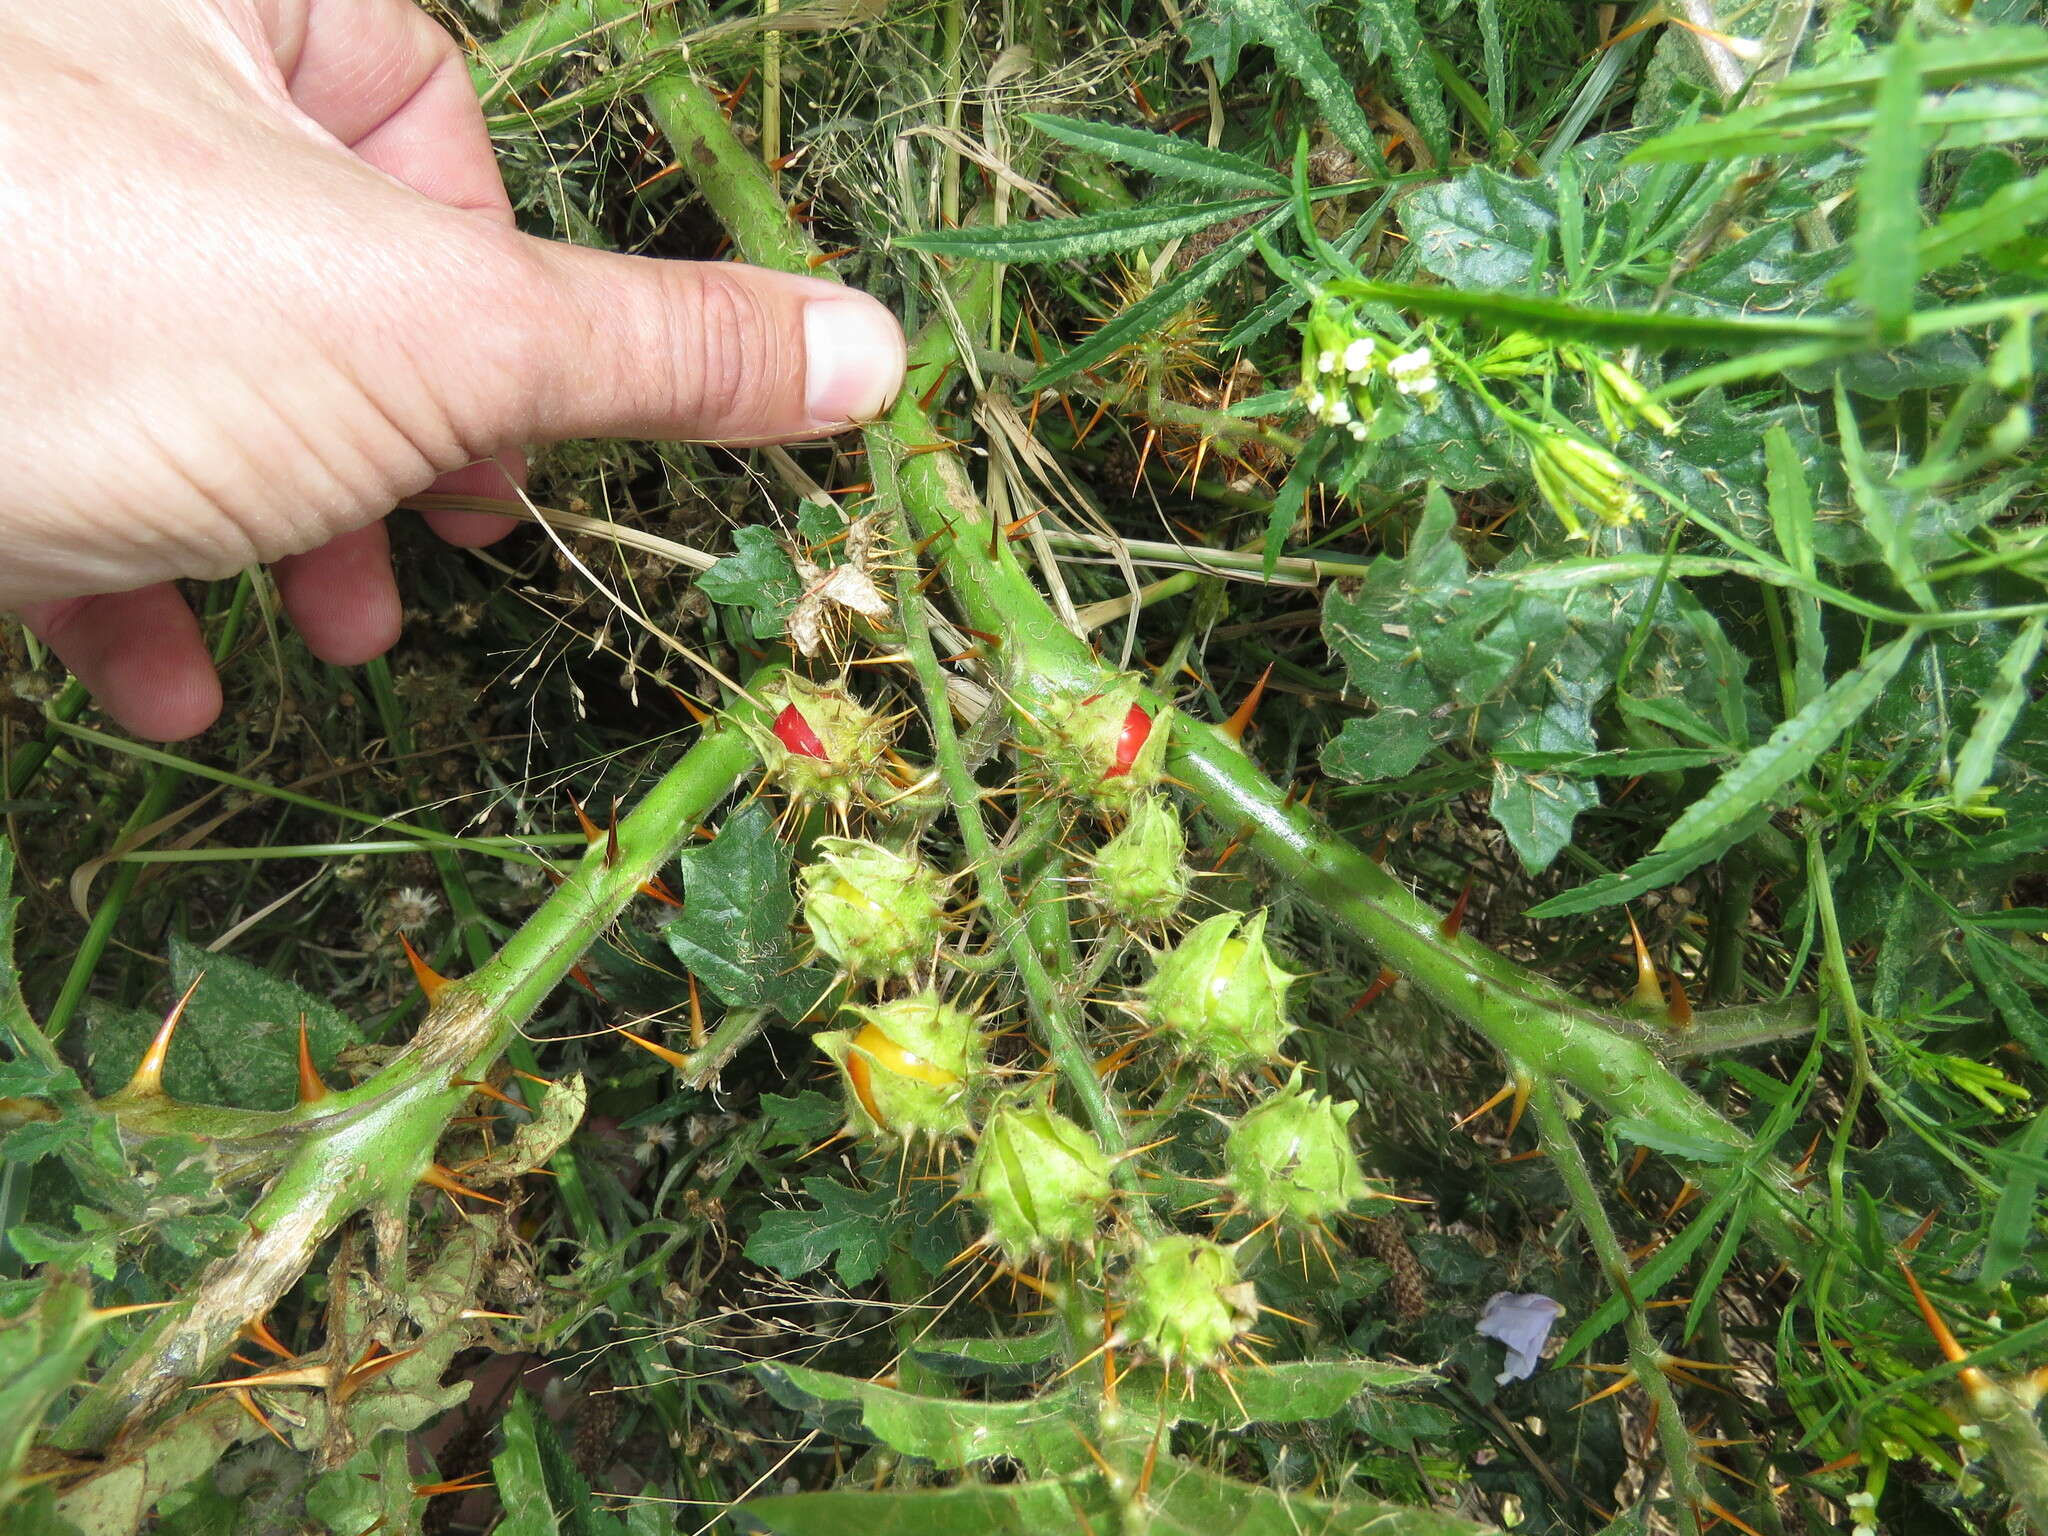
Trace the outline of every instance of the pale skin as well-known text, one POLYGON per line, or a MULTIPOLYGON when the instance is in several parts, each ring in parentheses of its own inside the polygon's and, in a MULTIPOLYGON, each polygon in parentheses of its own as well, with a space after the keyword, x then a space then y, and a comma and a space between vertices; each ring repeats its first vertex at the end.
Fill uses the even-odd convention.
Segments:
MULTIPOLYGON (((221 710, 220 686, 195 619, 172 578, 216 578, 267 563, 286 611, 316 657, 348 665, 382 654, 399 636, 400 606, 383 519, 402 498, 426 490, 509 495, 523 445, 598 435, 741 443, 814 438, 880 412, 901 384, 902 333, 882 305, 832 284, 736 266, 628 258, 518 234, 459 48, 407 0, 0 0, 0 549, 0 602, 46 640, 112 718, 140 736, 175 740, 205 729, 221 710)), ((443 511, 427 518, 447 543, 480 546, 508 530, 505 518, 443 511)))

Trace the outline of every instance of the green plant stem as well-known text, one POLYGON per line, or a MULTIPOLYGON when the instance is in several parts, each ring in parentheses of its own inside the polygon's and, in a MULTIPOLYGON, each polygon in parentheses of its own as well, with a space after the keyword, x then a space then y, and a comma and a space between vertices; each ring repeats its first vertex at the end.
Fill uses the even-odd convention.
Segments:
MULTIPOLYGON (((55 749, 58 733, 47 728, 42 737, 24 745, 9 757, 5 776, 6 792, 9 799, 23 796, 55 749)), ((84 687, 73 678, 48 706, 47 717, 51 722, 71 723, 82 710, 91 696, 84 687)))
POLYGON ((617 861, 607 864, 605 845, 594 845, 551 896, 485 965, 443 989, 411 1044, 369 1082, 321 1101, 281 1172, 248 1214, 251 1233, 232 1253, 210 1263, 169 1309, 159 1314, 83 1399, 58 1432, 59 1442, 73 1451, 102 1450, 116 1435, 213 1373, 247 1321, 262 1316, 296 1282, 327 1237, 359 1210, 401 1211, 448 1121, 471 1097, 460 1081, 478 1081, 593 941, 624 908, 754 762, 756 750, 742 723, 764 730, 757 706, 744 700, 727 711, 617 825, 617 861))
POLYGON ((1574 1212, 1586 1232, 1608 1278, 1627 1303, 1626 1323, 1631 1365, 1650 1402, 1678 1500, 1676 1515, 1679 1532, 1698 1536, 1698 1515, 1706 1500, 1696 1464, 1697 1451, 1662 1367, 1667 1357, 1650 1330, 1624 1249, 1615 1233, 1553 1082, 1539 1081, 1531 1092, 1531 1103, 1542 1142, 1558 1172, 1574 1212))
MULTIPOLYGON (((44 1020, 44 1032, 51 1041, 60 1039, 89 991, 94 972, 143 870, 132 863, 117 869, 100 899, 59 992, 44 1020)), ((142 796, 115 841, 116 848, 163 816, 171 807, 185 776, 185 763, 164 753, 142 796)), ((214 640, 212 659, 217 667, 233 649, 254 582, 246 571, 237 580, 214 640)), ((61 734, 99 735, 53 717, 49 724, 61 734)))

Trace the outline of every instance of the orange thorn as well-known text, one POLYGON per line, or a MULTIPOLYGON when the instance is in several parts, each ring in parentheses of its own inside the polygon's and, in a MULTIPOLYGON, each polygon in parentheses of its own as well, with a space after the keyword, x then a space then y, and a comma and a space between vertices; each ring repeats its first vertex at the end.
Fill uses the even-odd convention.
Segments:
POLYGON ((253 1420, 266 1432, 289 1450, 293 1447, 257 1404, 252 1393, 245 1389, 231 1389, 229 1394, 241 1410, 253 1420))
POLYGON ((330 1395, 337 1404, 344 1403, 365 1385, 419 1352, 417 1348, 379 1354, 382 1344, 372 1342, 355 1364, 348 1369, 334 1387, 330 1395))
POLYGON ((579 799, 571 793, 569 797, 587 844, 595 843, 603 837, 603 833, 588 815, 579 799))
POLYGON ((399 936, 405 953, 417 982, 430 1007, 434 1006, 441 994, 450 983, 450 979, 436 972, 416 951, 405 934, 401 932, 399 936))
POLYGON ((259 1316, 245 1323, 241 1331, 241 1336, 284 1359, 296 1358, 294 1352, 277 1339, 264 1317, 259 1316))
POLYGON ((1930 1210, 1917 1225, 1913 1231, 1900 1241, 1899 1247, 1907 1252, 1915 1252, 1939 1214, 1942 1207, 1937 1205, 1930 1210))
POLYGON ((464 1088, 484 1097, 497 1101, 515 1109, 525 1110, 529 1107, 485 1081, 457 1078, 451 1080, 451 1087, 464 1088))
POLYGON ((1511 1140, 1516 1132, 1529 1100, 1531 1089, 1531 1081, 1526 1077, 1518 1075, 1514 1082, 1514 1097, 1508 1123, 1504 1133, 1506 1138, 1511 1140))
POLYGON ((327 1096, 328 1090, 318 1073, 311 1056, 306 1018, 302 1012, 299 1023, 298 1046, 298 1103, 305 1104, 316 1102, 327 1096))
POLYGON ((1098 1078, 1105 1078, 1127 1064, 1135 1056, 1139 1043, 1136 1039, 1127 1042, 1108 1055, 1095 1063, 1095 1071, 1098 1078))
POLYGON ((1515 1095, 1517 1085, 1511 1081, 1506 1083, 1493 1095, 1472 1111, 1452 1123, 1451 1129, 1458 1129, 1476 1120, 1515 1095))
MULTIPOLYGON (((1906 1280, 1926 1326, 1945 1359, 1952 1364, 1966 1359, 1966 1354, 1920 1285, 1903 1254, 1896 1254, 1895 1258, 1906 1280)), ((1990 1388, 1992 1384, 1986 1374, 1978 1368, 1965 1366, 1958 1374, 1967 1392, 1973 1396, 1990 1388)))
POLYGON ((1639 928, 1631 914, 1628 919, 1632 936, 1638 975, 1632 998, 1635 1005, 1645 1010, 1662 1010, 1666 1008, 1666 1001, 1659 979, 1657 970, 1639 928))
POLYGON ((1706 1509, 1722 1520, 1750 1536, 1762 1536, 1755 1528, 1732 1513, 1711 1497, 1705 1497, 1703 1501, 1706 1509))
POLYGON ((1226 721, 1220 725, 1219 730, 1235 742, 1241 742, 1262 697, 1274 664, 1269 663, 1244 700, 1226 721))
POLYGON ((816 253, 807 259, 807 265, 810 270, 815 270, 822 266, 857 253, 858 248, 850 247, 827 252, 816 253))
POLYGON ((1862 1451, 1853 1451, 1811 1471, 1807 1476, 1818 1476, 1847 1469, 1861 1464, 1863 1457, 1862 1451))
POLYGON ((596 987, 584 967, 579 963, 571 967, 569 973, 570 978, 599 1000, 603 1002, 603 995, 596 987))
POLYGON ((620 852, 617 832, 618 812, 618 800, 615 795, 612 806, 611 817, 606 830, 606 850, 603 863, 607 869, 615 867, 619 863, 620 852))
POLYGON ((1440 933, 1445 940, 1453 940, 1459 935, 1469 904, 1473 884, 1468 880, 1462 888, 1450 912, 1445 916, 1440 925, 1440 933))
POLYGON ((662 1046, 620 1027, 616 1032, 678 1070, 688 1072, 690 1065, 690 1057, 662 1046))
POLYGON ((1042 515, 1046 509, 1042 508, 1012 520, 1004 528, 1004 536, 1012 541, 1022 537, 1031 522, 1042 515))
POLYGON ((1637 1146, 1623 1172, 1618 1187, 1625 1191, 1633 1177, 1645 1164, 1649 1155, 1648 1147, 1637 1146))
POLYGON ((1698 1194, 1698 1187, 1689 1179, 1685 1179, 1660 1218, 1660 1222, 1669 1220, 1698 1194))
POLYGON ((1675 1028, 1683 1029, 1690 1026, 1693 1015, 1693 1009, 1678 973, 1675 969, 1669 973, 1672 993, 1667 1012, 1668 1021, 1675 1028))
POLYGON ((687 978, 690 1020, 690 1040, 693 1051, 702 1049, 708 1039, 698 983, 694 973, 688 973, 687 978))
POLYGON ((445 1494, 476 1492, 491 1486, 493 1474, 489 1469, 485 1469, 454 1479, 412 1485, 412 1491, 417 1497, 430 1498, 445 1494))
POLYGON ((678 908, 683 907, 683 902, 671 892, 657 875, 637 887, 640 893, 666 905, 678 908))
POLYGON ((1348 1017, 1356 1014, 1374 1002, 1393 986, 1399 979, 1397 972, 1392 967, 1383 966, 1374 981, 1349 1011, 1348 1017))
POLYGON ((505 1204, 502 1199, 489 1196, 461 1183, 450 1170, 438 1163, 429 1163, 419 1177, 419 1182, 456 1196, 465 1196, 496 1205, 505 1204))
POLYGON ((1620 1392, 1635 1384, 1636 1378, 1634 1370, 1628 1370, 1609 1386, 1573 1405, 1573 1411, 1580 1409, 1620 1392))
POLYGON ((115 1097, 130 1098, 163 1095, 162 1078, 171 1041, 184 1012, 203 979, 203 972, 193 979, 164 1020, 133 1075, 115 1097))
POLYGON ((710 723, 715 716, 700 707, 687 695, 680 690, 671 688, 671 693, 692 717, 695 723, 702 725, 710 723))

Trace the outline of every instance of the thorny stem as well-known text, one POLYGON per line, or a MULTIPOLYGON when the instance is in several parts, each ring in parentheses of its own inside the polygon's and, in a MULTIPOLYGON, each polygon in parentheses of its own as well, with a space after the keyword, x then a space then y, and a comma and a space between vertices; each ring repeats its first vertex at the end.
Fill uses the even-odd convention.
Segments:
POLYGON ((1649 1400, 1677 1497, 1676 1519, 1681 1533, 1698 1536, 1698 1511, 1704 1507, 1705 1494, 1695 1461, 1697 1451, 1662 1367, 1665 1354, 1650 1330, 1641 1300, 1636 1294, 1629 1262, 1608 1216, 1562 1104, 1558 1088, 1545 1078, 1532 1089, 1531 1102, 1541 1140, 1560 1176, 1574 1212, 1587 1234, 1609 1280, 1627 1305, 1625 1326, 1630 1346, 1630 1364, 1649 1400))
POLYGON ((607 865, 605 844, 594 845, 550 897, 485 965, 443 989, 412 1043, 371 1081, 318 1102, 282 1170, 247 1216, 252 1232, 234 1252, 209 1264, 174 1305, 159 1315, 85 1397, 58 1432, 59 1444, 76 1451, 102 1449, 120 1432, 214 1372, 246 1322, 263 1315, 303 1273, 324 1240, 357 1211, 402 1211, 448 1120, 469 1101, 471 1090, 455 1082, 480 1080, 596 937, 615 919, 755 761, 755 749, 741 721, 765 727, 755 704, 743 701, 730 708, 617 825, 617 860, 607 865))

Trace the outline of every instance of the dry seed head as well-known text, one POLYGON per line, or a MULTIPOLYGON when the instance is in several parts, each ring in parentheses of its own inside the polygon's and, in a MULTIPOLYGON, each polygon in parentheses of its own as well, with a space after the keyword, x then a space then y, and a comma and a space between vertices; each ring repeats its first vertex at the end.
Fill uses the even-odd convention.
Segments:
POLYGON ((1176 1234, 1154 1240, 1136 1254, 1124 1278, 1122 1291, 1125 1308, 1119 1330, 1126 1341, 1143 1347, 1170 1364, 1193 1366, 1213 1363, 1258 1320, 1256 1287, 1243 1279, 1232 1250, 1207 1239, 1176 1234))
POLYGON ((1255 1104, 1232 1129, 1224 1148, 1225 1182, 1254 1215, 1303 1226, 1317 1225, 1342 1212, 1371 1192, 1351 1144, 1348 1126, 1359 1106, 1354 1102, 1338 1102, 1303 1089, 1298 1069, 1285 1089, 1255 1104))
POLYGON ((1145 1009, 1154 1025, 1171 1039, 1182 1054, 1198 1058, 1226 1074, 1274 1061, 1292 1027, 1286 1016, 1286 991, 1299 977, 1283 970, 1273 959, 1262 939, 1268 915, 1263 909, 1246 920, 1240 913, 1223 912, 1196 926, 1162 958, 1144 992, 1145 1009))
POLYGON ((801 871, 804 917, 820 949, 852 975, 869 980, 910 974, 936 947, 943 923, 940 876, 924 862, 870 842, 837 837, 819 838, 820 858, 801 871))
POLYGON ((1098 851, 1093 867, 1092 890, 1095 899, 1115 918, 1133 927, 1151 927, 1165 923, 1179 910, 1188 892, 1190 876, 1185 863, 1186 839, 1179 817, 1159 796, 1148 795, 1136 800, 1128 824, 1098 851))
POLYGON ((884 1139, 946 1139, 966 1134, 970 1128, 967 1101, 988 1073, 985 1034, 976 1018, 929 990, 879 1006, 852 1010, 862 1022, 855 1030, 822 1032, 811 1037, 837 1063, 847 1088, 849 1118, 856 1132, 884 1139))
POLYGON ((1091 1134, 1079 1124, 1043 1105, 1011 1105, 997 1111, 987 1122, 966 1177, 965 1192, 982 1205, 994 1241, 1014 1264, 1055 1247, 1091 1242, 1100 1214, 1112 1196, 1109 1159, 1091 1134))

